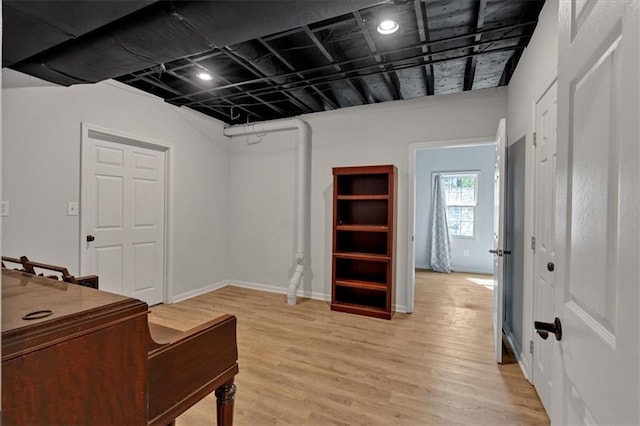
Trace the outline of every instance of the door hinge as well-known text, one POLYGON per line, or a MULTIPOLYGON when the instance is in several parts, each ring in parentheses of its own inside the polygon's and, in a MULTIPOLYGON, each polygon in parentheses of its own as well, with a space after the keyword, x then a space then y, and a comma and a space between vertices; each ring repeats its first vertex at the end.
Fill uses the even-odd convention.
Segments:
POLYGON ((536 147, 537 147, 537 132, 533 132, 533 146, 536 147))
POLYGON ((530 354, 533 354, 534 342, 532 340, 530 341, 529 350, 530 354))
POLYGON ((535 253, 536 247, 536 238, 537 237, 533 236, 531 238, 531 248, 535 253))

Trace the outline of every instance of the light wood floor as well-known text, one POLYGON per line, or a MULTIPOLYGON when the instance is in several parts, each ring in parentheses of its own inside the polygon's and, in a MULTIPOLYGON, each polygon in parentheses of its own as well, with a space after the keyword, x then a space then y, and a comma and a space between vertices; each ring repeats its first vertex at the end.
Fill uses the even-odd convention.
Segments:
MULTIPOLYGON (((328 302, 300 299, 295 307, 286 305, 285 296, 234 287, 228 287, 177 304, 155 306, 150 316, 154 322, 184 330, 224 313, 235 314, 238 319, 238 341, 240 374, 235 378, 238 389, 235 410, 235 425, 390 425, 463 424, 549 424, 548 419, 533 388, 523 377, 517 364, 498 365, 493 362, 491 290, 470 280, 488 280, 489 276, 419 272, 416 276, 416 311, 412 314, 397 314, 389 321, 330 311, 328 302)), ((177 426, 215 424, 215 397, 211 395, 177 419, 177 426)))

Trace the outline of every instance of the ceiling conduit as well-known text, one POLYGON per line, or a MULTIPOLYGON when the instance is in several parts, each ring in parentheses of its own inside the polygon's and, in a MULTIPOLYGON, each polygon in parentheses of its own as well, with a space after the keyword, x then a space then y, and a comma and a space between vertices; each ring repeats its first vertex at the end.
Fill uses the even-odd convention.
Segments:
POLYGON ((297 204, 296 227, 297 235, 295 253, 294 257, 296 265, 294 272, 289 283, 287 294, 287 304, 296 305, 297 290, 308 267, 309 263, 306 259, 309 245, 310 226, 309 222, 310 214, 310 186, 311 160, 310 156, 311 144, 311 129, 308 123, 298 117, 293 119, 270 121, 268 122, 228 127, 223 130, 224 135, 229 137, 240 136, 246 136, 292 130, 298 130, 298 178, 296 186, 297 198, 297 204))

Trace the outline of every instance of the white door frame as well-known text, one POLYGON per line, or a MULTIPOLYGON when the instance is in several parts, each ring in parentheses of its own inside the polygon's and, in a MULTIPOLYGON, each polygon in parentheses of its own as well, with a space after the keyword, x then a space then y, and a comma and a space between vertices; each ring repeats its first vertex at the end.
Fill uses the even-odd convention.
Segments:
MULTIPOLYGON (((553 88, 557 78, 553 77, 550 85, 546 86, 544 92, 535 100, 535 116, 533 127, 536 135, 535 139, 536 143, 533 147, 532 157, 534 162, 532 179, 533 183, 532 199, 534 200, 531 211, 533 212, 532 228, 533 232, 532 234, 536 239, 535 250, 529 247, 532 258, 531 305, 531 321, 523 324, 529 324, 528 330, 532 333, 532 347, 538 347, 537 345, 544 345, 551 351, 551 347, 545 342, 533 333, 532 322, 539 319, 539 314, 540 310, 535 308, 540 306, 542 301, 537 298, 535 288, 540 269, 539 262, 536 261, 541 254, 539 250, 541 246, 541 230, 537 228, 540 217, 544 217, 545 212, 542 212, 537 208, 539 200, 538 184, 540 176, 539 173, 539 151, 542 137, 537 134, 539 127, 539 110, 538 106, 543 99, 553 88), (537 316, 533 316, 535 312, 539 312, 537 316)), ((530 368, 530 376, 529 380, 535 387, 534 378, 535 366, 537 363, 534 352, 530 352, 531 359, 530 368)), ((545 219, 553 223, 555 219, 555 209, 549 212, 551 216, 545 219)), ((553 371, 550 365, 553 357, 551 355, 544 368, 551 372, 553 371)), ((549 399, 545 408, 550 416, 551 402, 549 399)), ((552 182, 555 187, 555 166, 553 172, 552 182)), ((553 306, 555 300, 544 300, 553 306)), ((551 239, 555 239, 555 233, 551 233, 551 239)), ((557 86, 556 88, 556 101, 557 103, 557 86)), ((552 200, 555 206, 555 197, 552 200)), ((552 395, 546 395, 550 399, 552 395)), ((555 119, 557 121, 557 110, 555 119)))
POLYGON ((524 219, 525 229, 525 244, 523 266, 523 308, 522 353, 519 357, 519 363, 526 379, 532 384, 533 366, 532 355, 529 349, 530 342, 534 340, 533 321, 533 310, 535 301, 533 295, 533 285, 535 277, 535 257, 531 245, 531 240, 535 235, 535 217, 534 213, 535 197, 535 149, 533 141, 536 128, 536 113, 537 105, 557 80, 557 69, 554 69, 553 73, 536 92, 536 96, 531 103, 531 117, 529 129, 526 135, 525 158, 525 215, 524 219))
MULTIPOLYGON (((164 228, 164 250, 163 303, 170 303, 173 296, 173 283, 172 278, 173 266, 173 254, 171 248, 174 233, 173 212, 174 175, 173 170, 173 145, 168 143, 119 131, 88 123, 81 122, 81 159, 91 134, 97 134, 109 141, 117 143, 165 152, 165 185, 164 190, 165 196, 164 215, 165 219, 164 228)), ((81 160, 80 173, 80 192, 79 249, 80 276, 89 273, 82 270, 85 251, 82 249, 85 221, 83 213, 85 203, 89 198, 89 194, 85 193, 88 189, 82 186, 83 165, 81 160)))
POLYGON ((415 163, 418 150, 438 148, 453 148, 470 147, 488 145, 493 145, 496 143, 495 136, 485 137, 461 139, 444 140, 424 142, 409 144, 408 149, 409 160, 408 169, 408 230, 407 289, 406 312, 410 313, 414 312, 415 295, 415 213, 415 163))

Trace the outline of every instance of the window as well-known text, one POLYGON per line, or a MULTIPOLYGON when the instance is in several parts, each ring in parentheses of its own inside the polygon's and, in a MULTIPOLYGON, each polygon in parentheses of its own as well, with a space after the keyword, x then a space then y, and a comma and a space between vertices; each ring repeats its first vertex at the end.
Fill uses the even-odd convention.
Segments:
POLYGON ((449 234, 454 237, 462 237, 471 238, 475 237, 476 203, 477 205, 477 173, 465 173, 463 174, 442 174, 443 182, 443 187, 446 199, 447 209, 447 219, 449 234))

